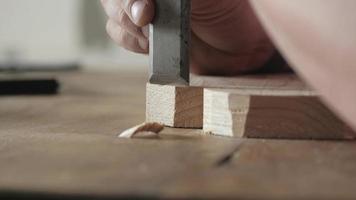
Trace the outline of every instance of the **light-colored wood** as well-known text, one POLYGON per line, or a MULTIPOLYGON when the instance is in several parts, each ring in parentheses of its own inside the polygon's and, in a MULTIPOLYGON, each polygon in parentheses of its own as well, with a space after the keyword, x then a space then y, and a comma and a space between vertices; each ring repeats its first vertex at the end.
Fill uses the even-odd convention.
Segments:
POLYGON ((161 124, 157 123, 145 123, 141 124, 126 130, 117 136, 120 138, 133 138, 136 134, 143 133, 148 133, 159 134, 164 128, 165 127, 161 124))
POLYGON ((276 74, 272 75, 252 75, 233 77, 191 76, 191 87, 167 86, 147 84, 147 108, 146 117, 148 121, 154 121, 162 123, 168 126, 186 128, 199 128, 201 125, 200 119, 203 118, 203 128, 205 132, 210 132, 217 135, 241 137, 272 138, 315 139, 353 139, 356 134, 331 111, 319 100, 317 93, 310 88, 294 74, 276 74), (206 88, 201 92, 201 88, 206 88), (203 109, 203 117, 201 115, 203 109))
POLYGON ((299 93, 304 92, 307 94, 314 94, 316 93, 312 90, 302 81, 294 74, 260 74, 256 75, 246 75, 234 77, 203 76, 191 75, 191 86, 201 87, 208 88, 231 89, 243 89, 254 90, 259 92, 267 90, 276 92, 281 91, 299 91, 299 93))
POLYGON ((234 77, 225 77, 203 76, 191 75, 191 87, 167 85, 152 84, 148 83, 146 90, 146 122, 158 122, 170 127, 183 128, 203 128, 203 88, 230 88, 237 89, 254 88, 259 92, 261 88, 278 87, 277 92, 292 88, 301 90, 306 93, 312 93, 303 82, 302 82, 294 75, 254 75, 234 77))
POLYGON ((219 135, 226 136, 264 138, 312 139, 353 139, 355 136, 354 132, 320 101, 316 93, 311 90, 299 80, 289 75, 285 77, 281 76, 268 76, 257 79, 256 77, 245 81, 240 80, 238 88, 232 89, 204 89, 204 131, 219 135))
POLYGON ((152 84, 148 83, 146 91, 146 122, 156 122, 161 123, 167 126, 181 128, 202 128, 203 106, 203 89, 199 87, 190 87, 180 86, 164 85, 152 84))

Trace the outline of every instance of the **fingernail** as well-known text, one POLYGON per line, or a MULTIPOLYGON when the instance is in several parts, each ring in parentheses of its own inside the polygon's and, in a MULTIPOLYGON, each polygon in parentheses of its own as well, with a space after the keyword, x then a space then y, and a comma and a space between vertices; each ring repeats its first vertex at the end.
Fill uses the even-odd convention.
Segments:
POLYGON ((143 35, 147 38, 149 38, 149 25, 145 25, 147 26, 142 27, 142 31, 143 35))
POLYGON ((141 48, 141 49, 146 50, 148 49, 148 40, 142 39, 138 39, 138 43, 141 48))
POLYGON ((141 24, 139 23, 143 20, 142 18, 144 11, 147 5, 143 0, 139 0, 135 1, 132 5, 131 10, 131 15, 135 24, 141 24))

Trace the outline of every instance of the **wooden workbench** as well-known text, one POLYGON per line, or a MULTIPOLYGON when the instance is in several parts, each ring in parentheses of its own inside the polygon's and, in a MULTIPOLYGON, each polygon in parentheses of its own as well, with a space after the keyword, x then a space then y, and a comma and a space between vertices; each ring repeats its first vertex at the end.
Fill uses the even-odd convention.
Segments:
POLYGON ((28 197, 47 199, 58 198, 108 199, 134 197, 139 198, 210 198, 214 199, 229 198, 254 199, 356 199, 355 185, 356 181, 356 143, 339 141, 256 140, 242 140, 204 135, 200 130, 188 130, 166 129, 159 138, 118 139, 117 135, 121 131, 144 121, 145 90, 146 74, 124 72, 110 73, 99 73, 78 72, 57 74, 62 86, 61 94, 55 96, 11 97, 0 97, 0 199, 28 197))

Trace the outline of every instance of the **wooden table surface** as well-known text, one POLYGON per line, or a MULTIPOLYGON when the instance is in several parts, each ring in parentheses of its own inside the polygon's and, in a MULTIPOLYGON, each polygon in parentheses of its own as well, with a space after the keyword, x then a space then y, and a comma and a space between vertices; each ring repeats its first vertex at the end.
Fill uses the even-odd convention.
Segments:
POLYGON ((200 130, 191 130, 165 129, 161 136, 155 138, 119 139, 116 135, 125 129, 144 121, 145 88, 146 74, 122 72, 109 73, 99 72, 58 73, 62 86, 61 94, 54 96, 34 96, 0 97, 0 198, 13 198, 32 197, 36 199, 78 199, 109 199, 133 197, 138 198, 206 198, 213 199, 230 198, 253 199, 356 199, 356 143, 348 141, 313 141, 236 139, 204 135, 200 130))

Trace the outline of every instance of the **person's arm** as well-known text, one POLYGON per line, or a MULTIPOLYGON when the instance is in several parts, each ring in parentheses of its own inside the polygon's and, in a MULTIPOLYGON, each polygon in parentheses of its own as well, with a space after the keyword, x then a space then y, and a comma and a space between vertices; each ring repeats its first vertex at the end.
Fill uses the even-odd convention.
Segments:
POLYGON ((277 46, 288 60, 295 70, 312 86, 321 94, 326 103, 330 106, 356 130, 356 11, 356 0, 300 0, 296 1, 284 0, 252 0, 253 6, 257 14, 277 46))

